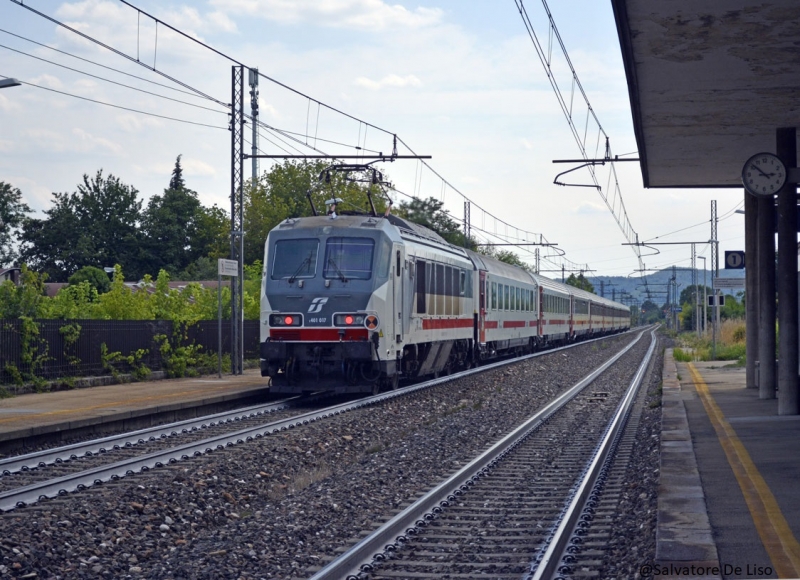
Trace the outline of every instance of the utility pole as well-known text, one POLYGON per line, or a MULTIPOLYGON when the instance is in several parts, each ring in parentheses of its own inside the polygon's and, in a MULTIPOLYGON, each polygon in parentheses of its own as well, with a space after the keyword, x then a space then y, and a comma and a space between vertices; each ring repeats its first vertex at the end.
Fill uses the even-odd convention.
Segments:
MULTIPOLYGON (((469 201, 464 201, 464 233, 466 240, 469 240, 471 236, 470 215, 470 211, 471 207, 469 201)), ((538 254, 538 248, 537 250, 538 254)))
POLYGON ((718 249, 717 228, 717 204, 716 200, 711 200, 711 223, 712 263, 711 267, 713 292, 714 300, 713 311, 714 321, 712 324, 712 360, 716 360, 716 347, 719 319, 719 290, 714 282, 719 276, 718 249))
POLYGON ((699 334, 699 329, 698 300, 697 276, 696 263, 696 247, 693 242, 691 245, 691 268, 692 282, 694 297, 694 303, 693 314, 695 331, 699 334))
POLYGON ((252 133, 251 141, 252 145, 252 185, 255 186, 258 176, 258 120, 259 112, 258 97, 259 93, 258 86, 258 68, 249 69, 249 81, 251 101, 252 133))
POLYGON ((243 149, 244 119, 244 66, 234 65, 232 69, 232 90, 230 124, 231 138, 231 226, 230 235, 231 259, 238 262, 238 275, 231 278, 231 365, 232 375, 242 374, 243 370, 243 211, 243 175, 244 153, 243 149))
POLYGON ((672 291, 673 303, 672 310, 673 328, 677 334, 679 329, 678 324, 678 311, 677 311, 679 302, 677 292, 677 287, 676 268, 674 264, 672 267, 672 276, 671 280, 672 284, 672 291))

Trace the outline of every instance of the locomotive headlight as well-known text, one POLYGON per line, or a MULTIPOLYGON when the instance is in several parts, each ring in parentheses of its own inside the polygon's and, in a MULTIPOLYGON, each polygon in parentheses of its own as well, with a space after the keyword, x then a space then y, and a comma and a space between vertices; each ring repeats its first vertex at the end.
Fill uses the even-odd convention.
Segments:
POLYGON ((269 317, 269 322, 270 326, 274 327, 297 326, 302 326, 302 314, 271 314, 269 317))
POLYGON ((355 327, 364 326, 366 318, 370 318, 366 314, 360 313, 342 313, 334 315, 334 326, 347 327, 355 327))

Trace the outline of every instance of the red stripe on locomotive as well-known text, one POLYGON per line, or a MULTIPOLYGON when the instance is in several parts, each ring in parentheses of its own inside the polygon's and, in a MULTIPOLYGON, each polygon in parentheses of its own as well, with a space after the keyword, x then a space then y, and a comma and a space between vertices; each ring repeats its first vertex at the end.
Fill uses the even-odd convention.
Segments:
POLYGON ((280 329, 273 328, 269 330, 271 339, 290 341, 328 341, 332 342, 342 340, 368 340, 368 331, 364 328, 314 328, 280 329), (339 331, 344 330, 344 337, 340 336, 339 331))

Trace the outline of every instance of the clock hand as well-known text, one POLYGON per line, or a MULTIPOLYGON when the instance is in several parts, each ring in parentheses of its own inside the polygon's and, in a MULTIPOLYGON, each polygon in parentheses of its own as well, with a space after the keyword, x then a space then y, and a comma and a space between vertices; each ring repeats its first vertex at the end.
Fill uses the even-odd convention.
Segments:
POLYGON ((773 175, 772 173, 768 174, 765 172, 760 168, 754 164, 751 164, 751 168, 754 168, 764 176, 768 178, 772 176, 773 175))

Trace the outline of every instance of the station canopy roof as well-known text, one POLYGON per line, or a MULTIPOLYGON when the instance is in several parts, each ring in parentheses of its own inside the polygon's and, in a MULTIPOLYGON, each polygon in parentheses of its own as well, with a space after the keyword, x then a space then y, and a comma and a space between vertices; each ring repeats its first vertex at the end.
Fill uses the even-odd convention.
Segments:
POLYGON ((750 156, 761 151, 776 152, 776 128, 800 126, 800 0, 612 0, 628 84, 634 125, 645 187, 741 187, 741 168, 750 156))

